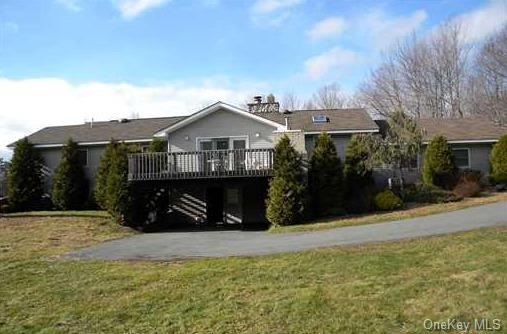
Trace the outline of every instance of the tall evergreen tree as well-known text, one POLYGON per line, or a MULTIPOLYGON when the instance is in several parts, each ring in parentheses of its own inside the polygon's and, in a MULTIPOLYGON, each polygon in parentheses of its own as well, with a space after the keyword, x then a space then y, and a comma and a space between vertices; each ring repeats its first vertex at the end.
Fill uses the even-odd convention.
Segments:
POLYGON ((15 146, 8 175, 8 187, 9 208, 13 211, 23 211, 35 209, 40 204, 43 193, 43 176, 42 171, 43 161, 39 153, 33 146, 27 138, 18 141, 15 146))
POLYGON ((70 138, 62 150, 60 163, 56 169, 52 179, 52 191, 51 196, 54 206, 61 210, 75 210, 83 208, 88 198, 88 193, 89 189, 88 184, 79 156, 78 145, 70 138))
POLYGON ((369 155, 369 151, 363 139, 365 136, 358 134, 352 136, 350 141, 348 142, 345 155, 344 174, 346 184, 348 189, 355 187, 359 187, 373 184, 371 165, 368 163, 369 155))
POLYGON ((266 215, 269 221, 275 225, 288 225, 297 223, 302 220, 305 207, 305 197, 306 189, 302 167, 302 157, 292 146, 288 137, 285 134, 279 141, 275 148, 274 155, 273 178, 271 179, 268 194, 266 215))
POLYGON ((344 208, 343 201, 344 184, 343 179, 343 171, 341 162, 337 154, 336 148, 332 141, 330 135, 324 132, 317 138, 310 162, 309 178, 308 183, 311 196, 312 209, 315 216, 324 216, 342 213, 344 208))
POLYGON ((347 211, 353 213, 361 213, 373 210, 373 194, 372 189, 374 185, 372 167, 370 161, 368 143, 369 137, 364 135, 353 135, 351 139, 348 143, 345 155, 344 173, 345 185, 345 201, 347 211))
POLYGON ((493 182, 498 183, 502 183, 507 184, 507 134, 502 136, 498 142, 494 145, 490 155, 491 171, 491 178, 493 182))
POLYGON ((106 195, 107 182, 109 175, 111 163, 114 151, 118 145, 117 141, 112 140, 106 147, 103 153, 97 170, 95 187, 94 192, 94 196, 97 203, 102 209, 107 210, 107 202, 106 204, 107 193, 106 195))
POLYGON ((105 189, 105 204, 108 212, 118 221, 123 223, 130 204, 130 191, 127 175, 128 175, 128 153, 132 153, 132 149, 127 145, 122 143, 122 144, 115 145, 111 156, 105 189))
POLYGON ((457 170, 451 148, 447 142, 446 138, 442 136, 435 136, 430 142, 426 149, 424 157, 424 161, 422 175, 423 183, 429 186, 436 186, 448 189, 452 187, 457 170))

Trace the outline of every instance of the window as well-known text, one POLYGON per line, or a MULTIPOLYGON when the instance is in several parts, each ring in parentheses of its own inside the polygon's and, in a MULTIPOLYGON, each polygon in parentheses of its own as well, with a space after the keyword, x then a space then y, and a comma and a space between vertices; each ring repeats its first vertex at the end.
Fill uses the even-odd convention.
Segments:
POLYGON ((84 149, 79 149, 81 150, 77 150, 77 158, 79 165, 83 166, 84 167, 88 165, 88 150, 84 149))
POLYGON ((467 148, 463 148, 461 149, 452 149, 452 150, 457 167, 462 168, 470 168, 469 153, 469 149, 467 148))
POLYGON ((327 123, 329 120, 327 116, 325 115, 315 115, 311 117, 313 118, 312 119, 313 123, 327 123))

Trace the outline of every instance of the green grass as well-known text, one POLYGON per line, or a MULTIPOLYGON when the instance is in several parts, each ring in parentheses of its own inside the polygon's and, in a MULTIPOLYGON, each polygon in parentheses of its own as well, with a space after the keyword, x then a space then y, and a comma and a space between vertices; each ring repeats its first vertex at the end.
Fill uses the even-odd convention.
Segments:
POLYGON ((305 231, 314 231, 347 226, 372 224, 377 223, 411 218, 452 211, 502 201, 507 201, 507 193, 503 193, 485 194, 481 197, 467 198, 459 202, 439 204, 412 204, 401 210, 389 212, 378 212, 361 215, 357 215, 338 217, 323 219, 307 222, 303 224, 286 226, 272 226, 268 232, 272 233, 300 232, 305 231))
POLYGON ((321 249, 299 253, 245 258, 204 259, 173 263, 135 261, 131 262, 74 261, 61 259, 57 256, 71 249, 131 234, 129 230, 112 225, 107 219, 75 218, 0 218, 0 333, 235 333, 426 333, 422 325, 423 319, 444 320, 450 317, 468 320, 479 317, 507 319, 507 228, 496 228, 425 239, 354 247, 321 249))
POLYGON ((105 211, 97 210, 83 210, 81 211, 38 211, 20 212, 12 213, 0 214, 0 217, 59 217, 88 217, 103 218, 107 218, 111 216, 105 211))

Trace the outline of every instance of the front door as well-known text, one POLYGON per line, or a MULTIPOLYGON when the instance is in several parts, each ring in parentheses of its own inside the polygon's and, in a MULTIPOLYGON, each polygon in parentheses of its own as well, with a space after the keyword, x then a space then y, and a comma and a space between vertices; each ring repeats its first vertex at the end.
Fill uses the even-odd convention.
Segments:
POLYGON ((224 189, 221 187, 208 187, 206 191, 206 207, 207 221, 211 224, 222 223, 224 219, 224 189))

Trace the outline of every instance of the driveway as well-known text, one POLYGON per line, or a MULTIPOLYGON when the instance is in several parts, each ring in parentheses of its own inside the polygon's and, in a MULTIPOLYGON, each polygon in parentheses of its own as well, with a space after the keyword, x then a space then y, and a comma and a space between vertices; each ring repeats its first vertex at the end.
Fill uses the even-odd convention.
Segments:
POLYGON ((235 231, 173 232, 147 234, 143 234, 116 240, 109 241, 86 248, 80 249, 67 254, 69 258, 116 260, 168 260, 204 257, 247 256, 293 252, 316 248, 343 245, 349 245, 378 242, 445 234, 493 226, 507 225, 507 201, 501 202, 445 213, 410 219, 366 225, 345 227, 313 232, 304 232, 280 234, 269 234, 265 232, 235 231))

